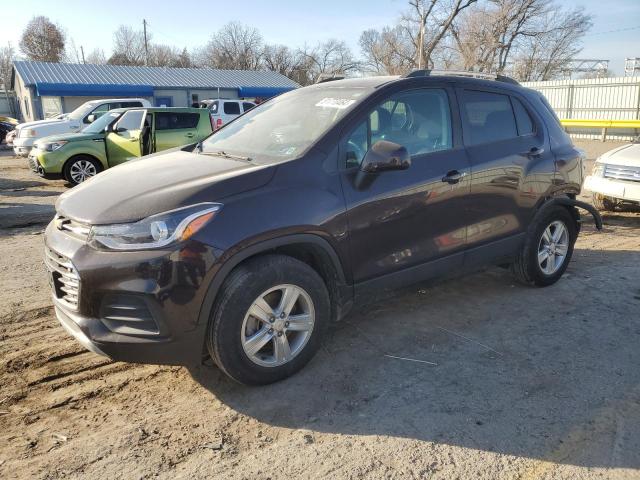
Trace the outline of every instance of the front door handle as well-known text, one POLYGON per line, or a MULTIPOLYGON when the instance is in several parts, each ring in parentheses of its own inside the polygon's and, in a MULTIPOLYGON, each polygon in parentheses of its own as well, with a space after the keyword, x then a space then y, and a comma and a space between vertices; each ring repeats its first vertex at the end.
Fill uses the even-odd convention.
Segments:
POLYGON ((193 133, 187 133, 184 135, 188 138, 192 138, 196 135, 193 133))
POLYGON ((442 183, 443 182, 451 184, 455 184, 459 182, 465 175, 466 177, 466 172, 460 172, 456 170, 451 170, 453 171, 449 171, 442 179, 442 183))
POLYGON ((129 141, 134 142, 139 140, 139 137, 131 137, 130 136, 129 141))

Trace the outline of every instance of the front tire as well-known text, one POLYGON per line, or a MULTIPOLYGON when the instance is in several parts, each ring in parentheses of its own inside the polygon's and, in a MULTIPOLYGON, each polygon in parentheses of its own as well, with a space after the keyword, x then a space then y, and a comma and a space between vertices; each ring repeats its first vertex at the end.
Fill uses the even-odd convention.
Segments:
POLYGON ((569 264, 577 237, 577 231, 575 220, 568 210, 561 206, 553 206, 548 208, 538 216, 530 226, 524 243, 512 264, 512 271, 517 280, 524 284, 544 287, 551 285, 558 281, 564 273, 569 264))
POLYGON ((219 368, 237 382, 249 385, 263 385, 281 380, 295 373, 308 363, 318 350, 330 316, 330 300, 326 286, 318 273, 306 264, 291 257, 280 255, 267 255, 252 259, 234 269, 224 283, 217 299, 206 337, 208 351, 219 368))
POLYGON ((68 160, 63 169, 63 177, 73 186, 77 185, 98 174, 102 169, 102 165, 93 158, 85 155, 79 155, 68 160))

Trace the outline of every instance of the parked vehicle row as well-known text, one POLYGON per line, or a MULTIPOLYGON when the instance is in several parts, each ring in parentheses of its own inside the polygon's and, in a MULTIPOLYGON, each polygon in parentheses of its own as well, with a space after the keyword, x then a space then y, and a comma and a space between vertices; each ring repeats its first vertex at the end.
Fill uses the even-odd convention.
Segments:
POLYGON ((104 170, 132 159, 171 148, 201 141, 213 132, 211 120, 206 110, 194 108, 120 108, 108 110, 79 133, 50 136, 37 140, 29 154, 28 160, 31 170, 47 178, 64 178, 72 185, 76 185, 104 170))
POLYGON ((98 100, 86 102, 70 113, 55 118, 23 123, 16 126, 16 136, 13 140, 13 148, 15 155, 27 157, 37 140, 50 135, 74 133, 78 132, 107 112, 114 109, 133 107, 150 107, 151 105, 148 100, 140 98, 125 98, 121 99, 98 100))
POLYGON ((56 314, 62 325, 86 348, 114 359, 135 362, 191 365, 211 357, 224 373, 244 384, 264 384, 282 379, 301 369, 317 352, 329 323, 343 317, 354 304, 367 301, 386 291, 423 280, 472 271, 486 264, 509 265, 518 281, 542 287, 558 282, 569 264, 581 224, 577 206, 590 212, 601 229, 601 219, 593 206, 577 201, 583 178, 583 160, 542 95, 501 76, 491 80, 418 71, 405 77, 375 77, 328 82, 288 92, 256 107, 198 143, 128 162, 61 195, 56 205, 57 216, 47 227, 45 237, 47 262, 56 314))

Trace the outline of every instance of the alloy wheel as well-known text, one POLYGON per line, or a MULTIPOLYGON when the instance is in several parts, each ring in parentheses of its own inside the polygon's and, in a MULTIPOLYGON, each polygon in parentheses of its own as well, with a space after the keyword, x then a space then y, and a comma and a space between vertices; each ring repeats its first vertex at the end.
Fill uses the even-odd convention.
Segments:
POLYGON ((301 352, 312 335, 315 321, 315 312, 313 303, 308 293, 300 287, 292 284, 284 284, 273 287, 264 292, 253 302, 245 316, 241 331, 241 341, 244 352, 252 362, 264 367, 275 367, 283 365, 289 362, 301 352))
POLYGON ((562 221, 556 220, 551 223, 544 231, 540 240, 538 248, 538 263, 543 273, 547 275, 552 275, 558 271, 562 266, 566 259, 569 247, 569 233, 567 227, 562 221))
POLYGON ((75 183, 81 183, 90 177, 96 175, 97 171, 95 165, 91 161, 85 160, 78 160, 71 165, 69 172, 72 179, 75 183))

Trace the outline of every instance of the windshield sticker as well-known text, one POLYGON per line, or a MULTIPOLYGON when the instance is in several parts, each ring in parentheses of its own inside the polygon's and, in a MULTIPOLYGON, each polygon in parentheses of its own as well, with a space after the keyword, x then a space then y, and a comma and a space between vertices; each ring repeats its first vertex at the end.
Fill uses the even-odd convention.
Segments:
POLYGON ((323 107, 339 109, 343 109, 347 108, 356 102, 352 99, 335 98, 331 98, 327 97, 328 98, 324 98, 315 105, 317 107, 323 107))

